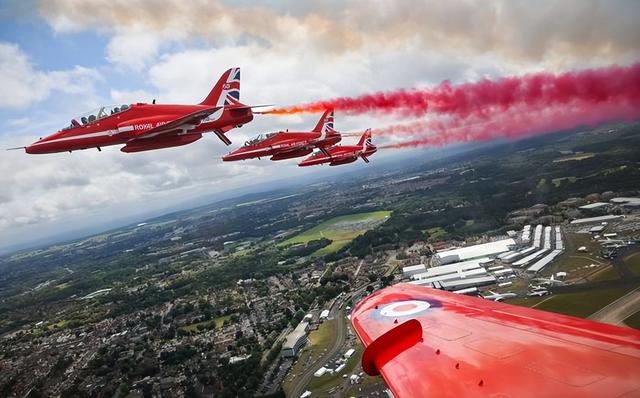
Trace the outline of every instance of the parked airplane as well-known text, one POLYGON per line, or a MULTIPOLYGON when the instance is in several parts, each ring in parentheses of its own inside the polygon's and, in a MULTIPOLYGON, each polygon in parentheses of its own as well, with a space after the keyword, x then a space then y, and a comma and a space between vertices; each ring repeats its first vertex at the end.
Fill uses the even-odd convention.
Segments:
POLYGON ((334 121, 334 111, 330 109, 325 111, 313 130, 309 132, 295 132, 283 131, 261 134, 254 138, 246 142, 244 146, 233 151, 222 157, 223 161, 234 161, 265 157, 271 156, 271 160, 282 160, 309 155, 316 148, 324 152, 331 146, 337 144, 341 139, 341 135, 333 129, 334 121))
POLYGON ((552 293, 546 289, 537 289, 527 293, 527 296, 532 297, 540 297, 544 296, 549 295, 552 293))
POLYGON ((231 68, 224 73, 208 95, 199 105, 177 105, 155 104, 137 103, 102 107, 72 119, 70 125, 57 132, 26 147, 11 149, 23 149, 30 154, 42 154, 94 148, 100 149, 105 146, 123 144, 121 152, 137 152, 185 145, 199 140, 203 133, 213 132, 228 146, 231 142, 224 134, 230 130, 248 123, 253 119, 252 107, 240 103, 240 68, 231 68))
POLYGON ((517 294, 511 292, 505 293, 498 293, 491 291, 488 292, 491 294, 480 296, 483 298, 489 300, 498 301, 502 301, 506 299, 512 298, 516 298, 517 294))
POLYGON ((542 278, 544 277, 535 278, 534 281, 541 284, 551 286, 557 285, 561 286, 566 285, 566 282, 557 279, 556 280, 554 275, 553 275, 549 278, 542 278))
POLYGON ((351 322, 365 349, 362 356, 362 368, 369 375, 381 375, 396 398, 421 397, 564 397, 636 397, 640 389, 640 331, 628 328, 483 299, 410 284, 398 284, 375 292, 357 304, 351 315, 351 322))
POLYGON ((298 164, 301 167, 316 165, 325 163, 329 163, 330 166, 340 165, 355 162, 358 158, 362 158, 366 163, 370 163, 368 157, 377 151, 376 145, 372 145, 371 130, 367 129, 360 139, 357 145, 353 145, 347 146, 343 145, 330 147, 324 151, 318 151, 298 164))

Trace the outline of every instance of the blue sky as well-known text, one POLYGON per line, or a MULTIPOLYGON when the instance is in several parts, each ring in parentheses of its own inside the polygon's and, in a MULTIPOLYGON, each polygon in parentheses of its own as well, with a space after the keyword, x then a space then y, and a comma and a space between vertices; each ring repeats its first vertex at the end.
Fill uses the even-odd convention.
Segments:
MULTIPOLYGON (((297 104, 317 100, 394 89, 434 85, 446 79, 455 83, 537 71, 556 71, 638 61, 640 52, 638 48, 640 2, 581 0, 526 2, 499 1, 475 3, 460 0, 392 3, 359 0, 306 2, 194 1, 166 0, 160 8, 154 0, 78 0, 4 1, 0 5, 0 147, 23 146, 68 124, 70 118, 100 105, 125 102, 198 103, 225 69, 236 66, 242 67, 242 102, 250 103, 297 104)), ((17 150, 0 154, 0 248, 58 232, 107 223, 115 212, 124 217, 171 206, 193 197, 249 186, 256 181, 297 177, 320 171, 298 168, 294 162, 249 161, 223 165, 219 157, 228 151, 215 137, 207 137, 189 146, 137 154, 123 154, 115 146, 96 151, 31 156, 17 150)), ((252 123, 230 133, 235 144, 263 131, 312 127, 318 115, 258 116, 252 123)), ((345 116, 337 112, 335 126, 340 131, 359 131, 368 127, 381 127, 401 121, 394 115, 345 116)), ((380 151, 376 159, 409 156, 407 152, 380 151)), ((405 138, 390 136, 376 142, 397 142, 405 138)), ((344 167, 365 168, 361 162, 344 167)), ((344 173, 323 168, 322 173, 344 173)))

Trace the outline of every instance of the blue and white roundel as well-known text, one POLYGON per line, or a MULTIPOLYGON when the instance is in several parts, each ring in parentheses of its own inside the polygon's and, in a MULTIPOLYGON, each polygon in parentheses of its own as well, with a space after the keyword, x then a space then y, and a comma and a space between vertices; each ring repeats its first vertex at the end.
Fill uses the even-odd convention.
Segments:
POLYGON ((405 316, 414 315, 425 311, 431 307, 430 303, 425 301, 413 300, 407 300, 393 303, 387 305, 380 310, 380 315, 387 317, 401 317, 405 316))
POLYGON ((381 321, 384 319, 393 318, 397 319, 398 318, 408 317, 412 318, 423 315, 427 312, 441 307, 441 303, 436 300, 432 300, 406 299, 408 300, 403 300, 381 305, 374 310, 370 312, 370 317, 381 321))

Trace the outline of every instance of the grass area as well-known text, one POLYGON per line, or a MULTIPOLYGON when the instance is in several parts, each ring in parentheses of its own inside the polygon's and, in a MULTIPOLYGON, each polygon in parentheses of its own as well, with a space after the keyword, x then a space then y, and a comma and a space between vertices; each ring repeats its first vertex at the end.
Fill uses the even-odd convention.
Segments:
POLYGON ((336 338, 336 333, 335 329, 336 319, 326 320, 319 326, 317 330, 311 332, 308 338, 309 340, 308 349, 314 356, 318 356, 321 352, 328 348, 328 347, 336 338))
POLYGON ((559 294, 549 297, 508 300, 509 304, 521 305, 531 307, 535 304, 537 309, 585 318, 591 315, 607 305, 621 297, 632 290, 638 287, 637 284, 626 284, 610 288, 595 289, 583 292, 559 294))
POLYGON ((550 297, 546 296, 542 296, 544 297, 529 297, 517 298, 506 300, 504 301, 508 304, 516 305, 521 306, 528 307, 532 307, 538 304, 542 301, 550 297))
POLYGON ((587 278, 591 281, 597 281, 612 280, 619 279, 619 275, 617 271, 610 265, 602 268, 587 278))
POLYGON ((578 153, 580 154, 576 154, 568 156, 553 160, 553 163, 557 163, 571 161, 578 161, 587 159, 591 158, 595 156, 593 153, 578 153))
POLYGON ((434 227, 436 228, 431 228, 426 231, 429 235, 429 238, 434 239, 440 239, 444 237, 448 234, 446 230, 445 230, 441 227, 434 227))
POLYGON ((554 268, 554 272, 563 271, 572 273, 571 277, 576 277, 575 271, 580 270, 579 274, 583 276, 593 271, 593 269, 583 269, 592 264, 603 264, 603 260, 597 257, 600 249, 598 243, 592 239, 591 234, 575 233, 568 233, 567 238, 569 241, 567 245, 568 251, 560 255, 556 260, 557 268, 554 268), (576 250, 584 245, 586 252, 580 252, 576 250))
POLYGON ((335 340, 336 336, 335 324, 337 320, 325 320, 317 329, 309 333, 307 346, 300 352, 297 360, 283 382, 283 390, 288 394, 291 389, 293 380, 300 375, 306 370, 307 364, 313 363, 322 353, 328 349, 330 344, 335 340))
POLYGON ((47 329, 51 331, 54 330, 59 330, 65 328, 69 322, 68 320, 62 320, 56 323, 47 325, 47 329))
POLYGON ((640 275, 640 252, 636 252, 627 256, 623 259, 624 262, 631 271, 636 275, 640 275))
POLYGON ((562 182, 566 180, 570 182, 571 183, 573 183, 577 181, 577 178, 573 176, 569 177, 564 177, 552 179, 552 185, 553 183, 554 187, 559 188, 562 184, 562 182))
POLYGON ((322 223, 292 238, 286 240, 278 244, 279 247, 300 243, 307 243, 310 241, 325 238, 332 240, 331 244, 316 251, 313 255, 320 256, 335 252, 350 242, 355 238, 373 227, 374 223, 385 219, 390 216, 391 211, 376 211, 378 212, 359 213, 333 218, 322 223))
POLYGON ((200 322, 185 326, 179 328, 189 332, 197 333, 201 331, 207 330, 211 328, 211 326, 215 324, 215 328, 220 328, 226 320, 230 319, 231 315, 227 315, 205 321, 200 322))
POLYGON ((640 310, 633 315, 627 318, 624 322, 627 325, 635 329, 640 329, 640 310))

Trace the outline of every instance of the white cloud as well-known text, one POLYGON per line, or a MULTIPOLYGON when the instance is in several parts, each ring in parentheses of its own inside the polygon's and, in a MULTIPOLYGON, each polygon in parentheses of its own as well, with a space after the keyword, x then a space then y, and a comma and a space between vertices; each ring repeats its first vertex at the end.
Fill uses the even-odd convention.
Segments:
POLYGON ((630 62, 640 55, 637 39, 640 35, 640 27, 635 17, 640 11, 638 2, 622 0, 578 0, 525 2, 509 1, 475 2, 466 0, 403 2, 356 0, 342 2, 318 1, 311 6, 305 2, 291 2, 272 5, 265 3, 249 4, 242 2, 166 0, 160 4, 155 0, 113 0, 99 4, 74 0, 41 0, 39 12, 57 32, 65 32, 89 29, 111 33, 134 26, 159 34, 167 41, 179 41, 191 37, 198 37, 216 45, 238 45, 251 40, 266 48, 295 52, 298 48, 310 47, 327 56, 349 52, 359 52, 362 48, 376 46, 381 52, 412 47, 418 51, 432 50, 443 51, 453 50, 460 55, 474 56, 489 54, 508 62, 532 62, 566 63, 581 59, 605 61, 630 62))
MULTIPOLYGON (((77 0, 42 0, 38 10, 57 35, 90 30, 106 37, 105 64, 97 71, 76 66, 68 70, 48 71, 32 62, 17 45, 0 42, 0 87, 10 95, 0 96, 0 108, 16 108, 0 119, 13 138, 0 134, 0 147, 23 145, 68 123, 68 118, 104 102, 120 103, 149 102, 156 97, 159 103, 200 103, 224 70, 237 65, 242 68, 242 101, 246 103, 284 105, 391 89, 434 84, 446 79, 456 82, 543 69, 552 70, 627 61, 638 56, 638 25, 630 2, 602 2, 592 1, 542 2, 538 5, 518 2, 479 3, 463 1, 430 3, 342 2, 289 2, 273 5, 196 0, 187 2, 175 0, 160 3, 154 0, 114 0, 96 3, 77 0), (114 87, 127 87, 96 94, 95 83, 103 74, 114 87), (66 94, 54 111, 33 104, 51 103, 53 95, 66 94)), ((70 229, 69 220, 79 223, 75 227, 102 223, 113 218, 161 208, 198 196, 272 180, 329 170, 325 168, 298 169, 295 161, 272 162, 266 159, 223 164, 219 157, 259 132, 287 129, 304 131, 315 124, 319 115, 256 116, 254 121, 227 134, 235 144, 227 148, 212 134, 188 146, 133 154, 122 154, 117 147, 33 157, 16 151, 0 155, 0 242, 15 241, 16 229, 42 234, 45 226, 70 229)), ((336 130, 349 132, 398 123, 393 116, 348 116, 336 113, 336 130)), ((398 137, 374 137, 376 144, 398 141, 398 137)), ((349 137, 344 143, 356 142, 357 137, 349 137)), ((382 150, 376 157, 392 156, 382 150)), ((345 169, 330 169, 337 174, 345 169)))
POLYGON ((7 95, 0 96, 0 107, 25 108, 36 102, 46 99, 52 92, 57 91, 64 93, 78 93, 84 91, 91 91, 94 81, 100 78, 96 71, 78 66, 70 70, 46 72, 36 69, 30 60, 17 45, 0 41, 0 86, 7 95))
POLYGON ((106 50, 107 60, 117 65, 137 71, 141 70, 157 56, 161 43, 164 39, 159 33, 140 27, 129 27, 122 29, 118 29, 116 34, 111 37, 106 50))
POLYGON ((124 90, 110 89, 110 98, 112 103, 118 104, 122 104, 142 102, 151 102, 155 96, 147 91, 143 90, 124 90))

